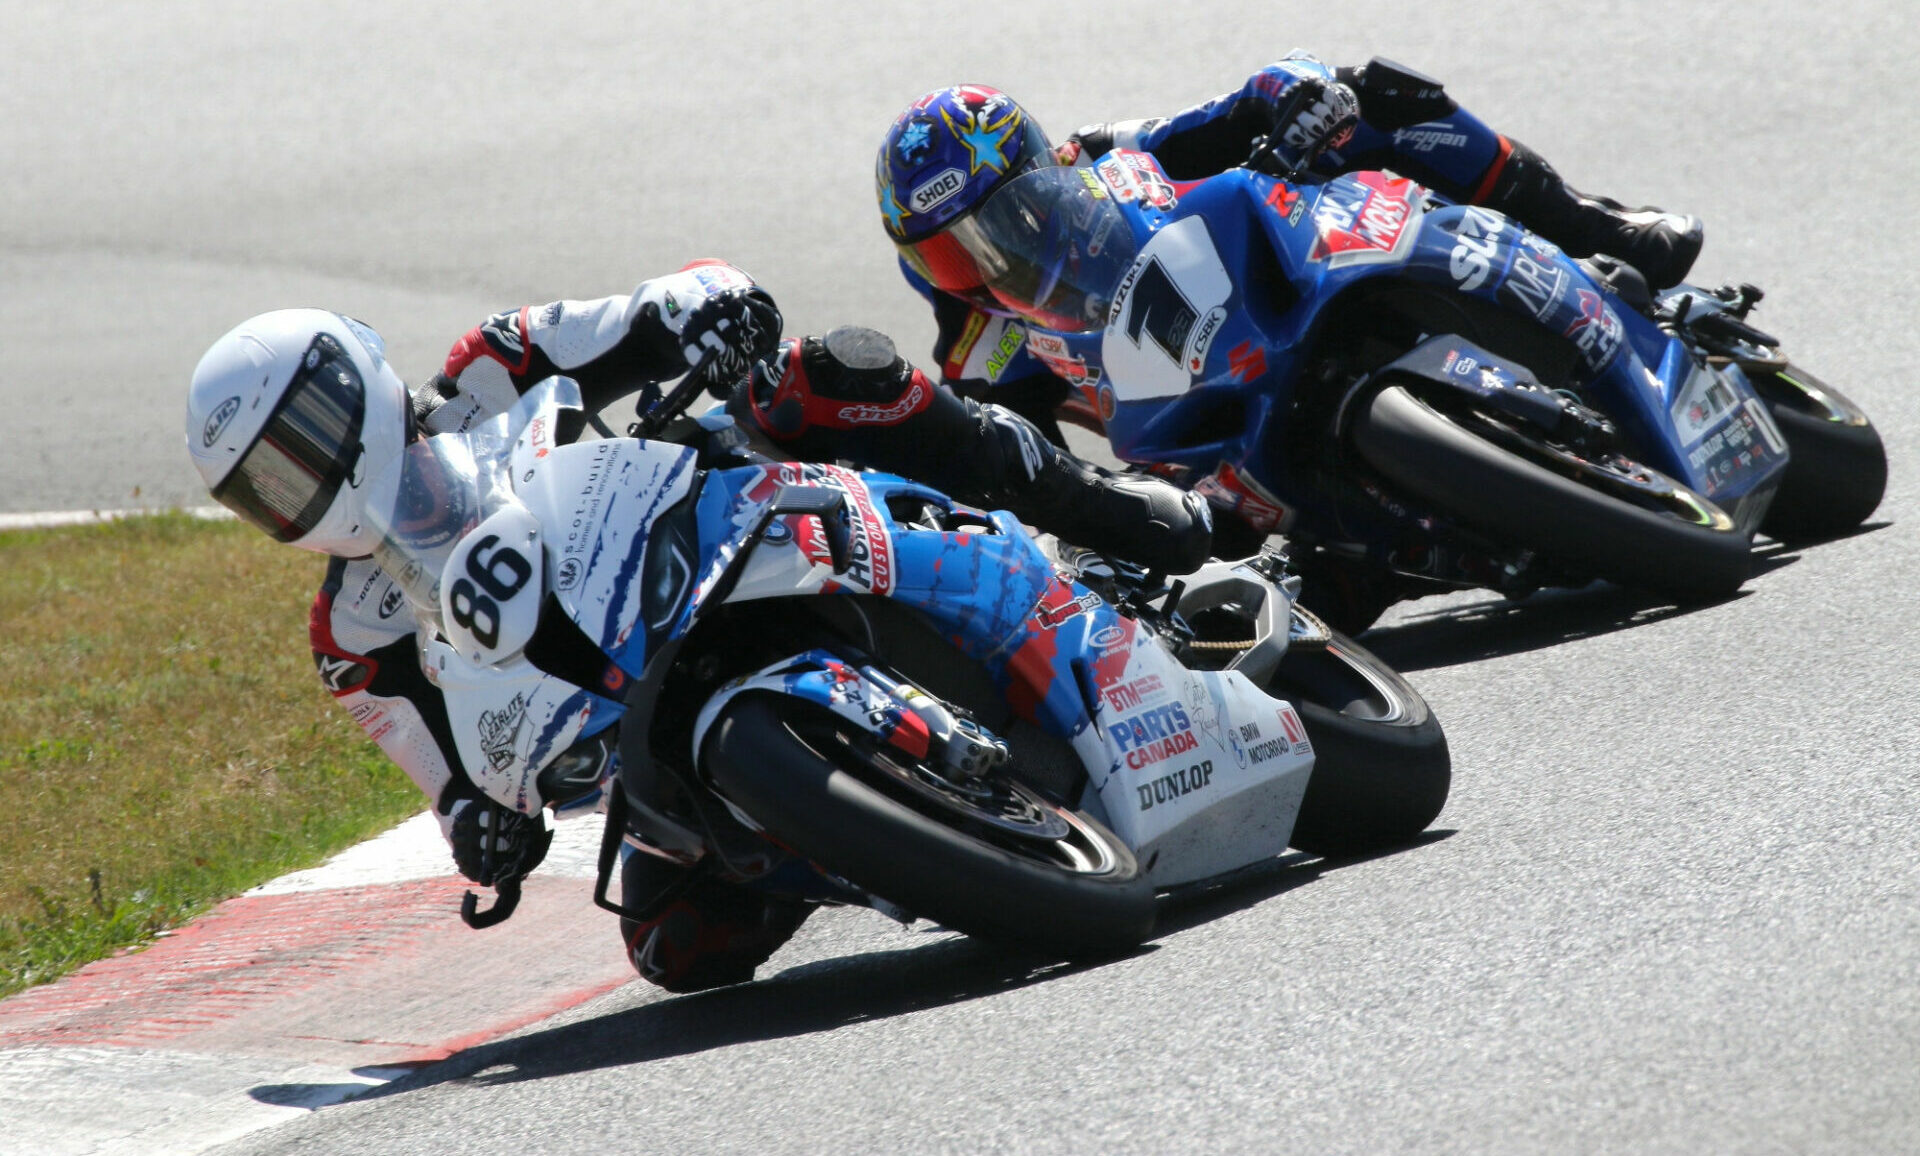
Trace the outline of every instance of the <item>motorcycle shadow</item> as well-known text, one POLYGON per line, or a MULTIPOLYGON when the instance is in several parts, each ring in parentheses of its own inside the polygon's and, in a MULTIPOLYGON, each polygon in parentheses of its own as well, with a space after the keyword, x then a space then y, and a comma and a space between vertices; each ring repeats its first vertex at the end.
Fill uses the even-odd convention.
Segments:
MULTIPOLYGON (((1156 950, 1150 943, 1122 956, 1090 961, 1066 961, 1023 954, 921 925, 936 942, 797 965, 745 984, 656 1000, 641 1005, 473 1047, 383 1085, 322 1099, 363 1103, 456 1082, 470 1087, 492 1087, 640 1064, 732 1046, 812 1034, 988 997, 1099 967, 1156 950)), ((253 1100, 269 1103, 312 1103, 325 1089, 307 1085, 265 1085, 249 1090, 253 1100)))
MULTIPOLYGON (((261 1103, 304 1106, 373 1101, 455 1083, 473 1087, 492 1087, 646 1063, 736 1045, 810 1034, 985 998, 1147 955, 1159 949, 1152 941, 1119 956, 1075 961, 1035 955, 955 935, 930 925, 923 930, 938 940, 904 949, 870 952, 798 965, 747 984, 673 997, 477 1046, 379 1085, 260 1085, 248 1094, 261 1103)), ((1203 884, 1176 889, 1161 896, 1154 940, 1164 939, 1260 903, 1317 880, 1328 871, 1428 845, 1454 834, 1441 828, 1404 845, 1365 856, 1331 859, 1293 852, 1203 884)), ((391 1069, 356 1073, 386 1079, 391 1069)))
POLYGON ((1457 832, 1447 827, 1427 830, 1406 843, 1359 855, 1327 857, 1294 851, 1205 882, 1174 888, 1160 895, 1153 940, 1163 940, 1259 904, 1316 881, 1331 871, 1421 849, 1449 838, 1457 832))
MULTIPOLYGON (((1399 612, 1391 623, 1375 626, 1360 637, 1363 645, 1391 666, 1404 673, 1504 657, 1664 621, 1742 599, 1750 593, 1746 588, 1721 601, 1679 604, 1664 596, 1598 582, 1578 589, 1549 588, 1516 600, 1480 591, 1446 597, 1446 601, 1427 609, 1417 602, 1399 612)), ((1796 557, 1780 557, 1767 568, 1790 564, 1796 557)), ((1756 575, 1763 566, 1756 556, 1756 575)))
POLYGON ((1769 574, 1801 562, 1803 551, 1878 532, 1891 526, 1890 520, 1869 521, 1845 534, 1818 542, 1759 540, 1752 549, 1752 573, 1748 584, 1725 600, 1681 604, 1661 595, 1616 586, 1603 581, 1579 588, 1547 588, 1515 601, 1484 591, 1470 591, 1407 603, 1391 614, 1390 620, 1365 632, 1360 638, 1368 649, 1402 672, 1450 666, 1520 653, 1662 621, 1744 599, 1769 574))

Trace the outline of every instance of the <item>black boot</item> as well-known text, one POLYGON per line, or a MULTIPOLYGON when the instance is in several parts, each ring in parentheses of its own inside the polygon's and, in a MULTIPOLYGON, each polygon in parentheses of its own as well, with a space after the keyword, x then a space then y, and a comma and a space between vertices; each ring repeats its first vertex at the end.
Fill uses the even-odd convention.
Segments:
POLYGON ((909 477, 975 506, 1002 509, 1075 545, 1168 573, 1188 573, 1206 562, 1212 537, 1206 502, 1153 477, 1117 475, 1077 459, 1055 445, 1030 422, 1010 410, 965 399, 927 378, 899 355, 890 339, 875 331, 843 326, 822 337, 788 342, 780 356, 755 366, 751 380, 738 387, 728 407, 738 420, 763 431, 791 455, 806 460, 845 460, 909 477))
POLYGON ((979 448, 971 457, 976 489, 967 499, 1008 509, 1019 518, 1070 543, 1168 574, 1190 573, 1206 562, 1211 550, 1211 523, 1205 499, 1146 474, 1118 474, 1084 461, 1050 443, 1024 418, 998 406, 978 406, 979 448))
POLYGON ((1577 258, 1601 253, 1621 259, 1638 269, 1654 288, 1666 288, 1682 281, 1701 250, 1704 226, 1697 218, 1672 214, 1648 207, 1628 209, 1610 198, 1588 196, 1568 187, 1551 165, 1528 147, 1512 141, 1512 151, 1484 203, 1509 215, 1577 258))

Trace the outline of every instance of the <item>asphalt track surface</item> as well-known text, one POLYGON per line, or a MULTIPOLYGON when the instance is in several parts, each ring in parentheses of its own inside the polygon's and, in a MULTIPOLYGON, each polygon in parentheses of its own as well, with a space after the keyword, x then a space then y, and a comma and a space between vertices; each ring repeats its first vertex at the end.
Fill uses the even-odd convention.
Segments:
MULTIPOLYGON (((1161 934, 1136 956, 1094 968, 1045 968, 858 912, 818 916, 751 986, 680 999, 638 984, 360 1100, 236 1142, 230 1153, 707 1150, 1666 1152, 1920 1150, 1920 869, 1915 856, 1915 395, 1916 26, 1905 3, 1348 3, 1315 12, 1267 3, 971 6, 623 5, 556 1, 529 8, 400 4, 319 14, 263 5, 9 4, 0 92, 1 511, 204 501, 178 444, 184 382, 201 349, 229 324, 266 307, 321 303, 373 321, 404 371, 423 376, 458 332, 503 305, 612 292, 697 255, 727 255, 773 288, 795 333, 863 321, 924 354, 932 329, 896 276, 871 203, 872 148, 896 109, 925 88, 965 78, 1009 88, 1058 133, 1087 121, 1168 111, 1220 90, 1297 44, 1340 62, 1382 53, 1439 75, 1465 103, 1594 190, 1701 214, 1710 224, 1701 280, 1752 280, 1770 291, 1757 319, 1876 417, 1894 464, 1888 498, 1865 532, 1792 553, 1769 547, 1741 597, 1685 613, 1604 587, 1507 603, 1475 594, 1408 606, 1368 639, 1427 693, 1454 744, 1455 794, 1425 844, 1360 862, 1283 861, 1252 882, 1165 914, 1161 934)), ((583 927, 573 951, 612 951, 611 928, 583 927)), ((463 982, 484 1002, 489 961, 476 957, 463 982)))

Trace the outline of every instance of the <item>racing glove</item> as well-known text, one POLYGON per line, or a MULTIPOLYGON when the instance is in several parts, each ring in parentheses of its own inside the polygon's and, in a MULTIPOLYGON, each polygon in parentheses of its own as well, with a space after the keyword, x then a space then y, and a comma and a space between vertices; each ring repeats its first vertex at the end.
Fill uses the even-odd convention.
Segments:
POLYGON ((455 863, 461 874, 481 886, 491 886, 504 879, 524 877, 542 862, 552 841, 552 832, 547 828, 543 815, 528 816, 483 799, 457 798, 448 813, 440 817, 443 830, 452 847, 455 863))
POLYGON ((689 314, 680 334, 681 350, 690 368, 698 366, 704 355, 714 354, 702 375, 714 397, 724 397, 728 388, 746 375, 752 363, 775 353, 782 331, 783 319, 770 294, 758 285, 724 290, 708 297, 689 314))
POLYGON ((1269 134, 1255 145, 1255 158, 1271 155, 1278 164, 1291 172, 1306 168, 1324 151, 1347 144, 1360 118, 1359 100, 1353 89, 1343 82, 1302 75, 1292 84, 1272 107, 1269 134))

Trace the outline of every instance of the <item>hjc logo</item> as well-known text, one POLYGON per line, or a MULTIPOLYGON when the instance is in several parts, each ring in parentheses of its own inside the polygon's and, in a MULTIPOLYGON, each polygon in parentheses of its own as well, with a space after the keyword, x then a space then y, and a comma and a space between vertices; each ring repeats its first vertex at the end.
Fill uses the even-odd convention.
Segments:
POLYGON ((239 396, 233 396, 221 402, 208 418, 203 430, 203 447, 211 447, 218 439, 240 408, 241 402, 239 396))

